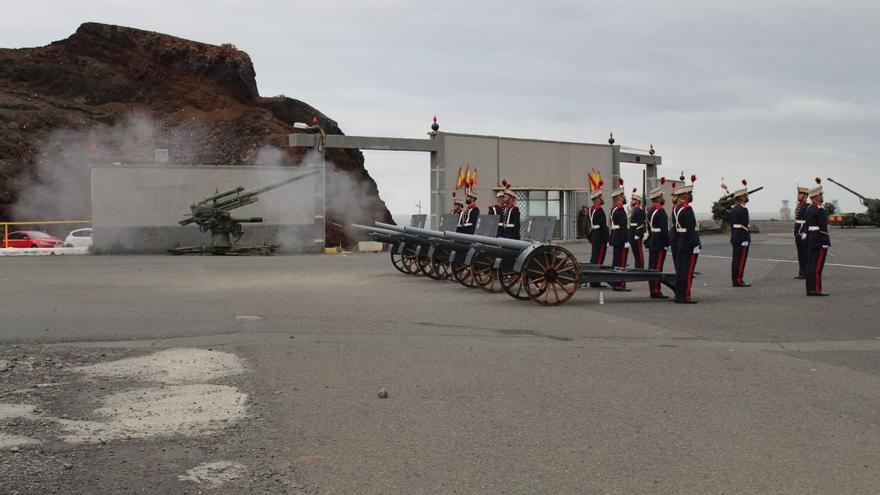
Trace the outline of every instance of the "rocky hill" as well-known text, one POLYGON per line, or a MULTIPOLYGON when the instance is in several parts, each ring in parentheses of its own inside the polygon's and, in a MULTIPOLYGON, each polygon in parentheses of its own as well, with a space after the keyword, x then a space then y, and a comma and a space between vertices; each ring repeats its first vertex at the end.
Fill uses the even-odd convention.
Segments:
MULTIPOLYGON (((70 37, 44 47, 20 49, 0 49, 0 219, 33 220, 40 213, 71 218, 88 216, 87 163, 152 163, 155 148, 168 149, 171 164, 255 164, 269 145, 275 147, 274 163, 295 164, 303 160, 305 150, 287 148, 287 135, 298 131, 293 122, 311 122, 314 116, 327 134, 343 134, 337 123, 304 102, 282 96, 260 97, 257 87, 254 68, 249 56, 231 45, 214 46, 157 33, 113 25, 85 23, 70 37), (49 201, 63 202, 63 211, 37 212, 20 209, 27 184, 50 183, 53 179, 82 186, 49 201)), ((374 182, 364 168, 363 154, 355 150, 328 150, 326 157, 358 185, 367 199, 363 211, 350 218, 332 218, 333 197, 328 197, 328 221, 349 221, 392 220, 374 182)), ((327 244, 346 242, 343 233, 328 226, 327 244)))

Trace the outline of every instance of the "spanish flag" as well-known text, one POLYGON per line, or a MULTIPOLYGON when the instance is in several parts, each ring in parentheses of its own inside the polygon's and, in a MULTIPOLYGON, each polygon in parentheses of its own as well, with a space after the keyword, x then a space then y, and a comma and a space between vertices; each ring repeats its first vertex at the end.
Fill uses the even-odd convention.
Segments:
POLYGON ((603 183, 601 175, 599 171, 594 168, 588 173, 588 177, 590 192, 601 189, 603 183))
POLYGON ((461 188, 464 183, 465 179, 463 169, 460 165, 458 172, 456 182, 455 189, 457 189, 461 188))

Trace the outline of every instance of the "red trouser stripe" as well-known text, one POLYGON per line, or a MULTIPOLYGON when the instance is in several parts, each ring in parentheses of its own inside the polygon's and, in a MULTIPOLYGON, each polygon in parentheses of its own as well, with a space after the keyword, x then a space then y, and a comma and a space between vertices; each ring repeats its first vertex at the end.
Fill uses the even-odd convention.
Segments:
MULTIPOLYGON (((661 271, 664 263, 665 255, 665 250, 660 250, 657 255, 655 270, 661 271)), ((654 281, 650 283, 651 293, 655 295, 660 294, 660 281, 654 281)))
POLYGON ((825 249, 820 247, 815 270, 815 286, 814 290, 817 292, 821 292, 822 288, 821 285, 821 267, 823 266, 825 255, 825 249))
POLYGON ((695 264, 697 259, 697 255, 692 253, 691 255, 686 281, 686 289, 685 300, 691 300, 691 293, 693 278, 693 273, 695 269, 695 264))
POLYGON ((742 248, 741 253, 741 257, 739 262, 737 278, 737 283, 743 283, 744 266, 746 261, 747 256, 749 247, 747 246, 742 248))

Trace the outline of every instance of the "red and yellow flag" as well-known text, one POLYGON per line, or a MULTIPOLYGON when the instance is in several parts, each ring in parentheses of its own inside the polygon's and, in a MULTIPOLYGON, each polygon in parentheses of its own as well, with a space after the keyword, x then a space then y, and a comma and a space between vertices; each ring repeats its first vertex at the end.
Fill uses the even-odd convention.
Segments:
POLYGON ((590 192, 600 189, 604 183, 601 176, 600 172, 594 168, 588 173, 588 177, 590 192))
POLYGON ((462 166, 460 166, 458 170, 458 171, 455 188, 457 189, 461 188, 464 183, 465 178, 462 166))

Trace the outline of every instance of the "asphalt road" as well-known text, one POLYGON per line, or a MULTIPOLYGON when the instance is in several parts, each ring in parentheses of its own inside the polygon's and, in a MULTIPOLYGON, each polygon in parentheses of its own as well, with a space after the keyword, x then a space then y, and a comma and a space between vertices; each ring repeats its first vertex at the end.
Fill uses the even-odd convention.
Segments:
MULTIPOLYGON (((180 347, 212 348, 241 357, 249 370, 236 384, 248 393, 258 418, 230 449, 241 453, 261 449, 253 464, 272 459, 272 477, 288 477, 277 491, 334 493, 876 493, 880 483, 880 328, 877 323, 880 229, 835 230, 824 284, 831 298, 806 298, 803 281, 796 281, 793 242, 785 232, 755 234, 745 275, 753 288, 730 288, 730 246, 724 236, 705 236, 693 307, 648 299, 647 284, 631 284, 632 293, 604 291, 605 305, 599 305, 597 289, 582 289, 562 307, 548 307, 398 273, 384 254, 235 258, 189 257, 55 257, 0 259, 0 292, 6 360, 21 348, 31 353, 111 349, 114 357, 180 347), (378 389, 388 389, 389 399, 376 398, 378 389)), ((163 459, 167 438, 137 443, 158 463, 177 463, 181 455, 163 459)), ((149 486, 148 472, 119 469, 133 486, 149 486)), ((217 488, 211 493, 245 493, 255 490, 240 482, 217 488)), ((88 458, 99 454, 61 443, 50 447, 88 458)), ((7 473, 5 480, 28 494, 23 474, 7 473)), ((98 493, 85 476, 77 478, 84 493, 98 493)), ((66 403, 58 400, 43 406, 61 415, 66 403)), ((575 243, 573 253, 586 259, 590 247, 575 243)), ((188 482, 176 481, 163 487, 176 490, 188 482)), ((61 477, 46 482, 64 488, 61 477)))

